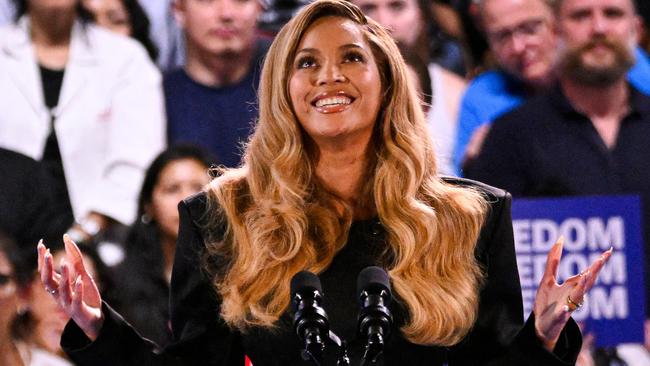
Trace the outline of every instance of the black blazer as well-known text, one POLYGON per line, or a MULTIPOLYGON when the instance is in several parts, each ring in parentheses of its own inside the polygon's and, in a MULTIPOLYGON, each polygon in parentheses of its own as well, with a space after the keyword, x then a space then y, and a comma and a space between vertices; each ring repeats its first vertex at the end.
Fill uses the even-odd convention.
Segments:
MULTIPOLYGON (((62 346, 77 365, 243 365, 245 354, 249 356, 255 366, 274 365, 305 365, 299 356, 300 344, 292 330, 290 314, 285 314, 278 320, 276 329, 253 329, 243 334, 226 326, 219 316, 220 301, 200 267, 204 243, 200 228, 206 205, 206 194, 199 194, 180 203, 180 229, 171 287, 170 306, 174 342, 165 349, 159 349, 156 345, 141 338, 119 315, 104 303, 105 322, 98 338, 92 344, 73 322, 69 322, 62 338, 62 346)), ((569 321, 553 354, 546 351, 535 336, 533 315, 524 325, 521 292, 517 270, 510 213, 511 197, 506 192, 477 182, 454 179, 449 181, 455 184, 471 186, 483 192, 490 202, 490 210, 476 247, 476 256, 488 275, 480 294, 479 317, 473 329, 458 345, 450 347, 423 346, 412 344, 402 337, 398 329, 406 315, 398 299, 391 304, 395 317, 395 330, 386 345, 384 365, 395 365, 486 365, 574 365, 581 343, 581 335, 574 321, 569 321)), ((354 291, 356 276, 367 265, 377 264, 384 237, 383 227, 375 220, 354 222, 346 245, 337 255, 328 269, 320 275, 325 295, 325 307, 330 317, 330 326, 340 336, 350 341, 352 365, 356 365, 361 355, 362 341, 355 338, 357 309, 354 291)), ((334 355, 329 353, 326 364, 333 364, 334 355)))

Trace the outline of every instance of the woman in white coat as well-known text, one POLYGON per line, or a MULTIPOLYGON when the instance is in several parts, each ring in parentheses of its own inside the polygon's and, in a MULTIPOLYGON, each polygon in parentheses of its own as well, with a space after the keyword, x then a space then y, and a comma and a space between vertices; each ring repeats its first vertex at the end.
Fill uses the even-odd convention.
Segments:
POLYGON ((90 23, 78 0, 15 0, 18 14, 15 22, 0 29, 0 84, 3 90, 0 100, 0 147, 20 152, 44 163, 50 173, 52 189, 57 197, 61 220, 71 226, 70 233, 80 240, 89 239, 113 221, 130 224, 135 217, 137 194, 145 169, 153 158, 164 146, 165 137, 164 110, 160 75, 142 47, 128 38, 113 34, 90 23))

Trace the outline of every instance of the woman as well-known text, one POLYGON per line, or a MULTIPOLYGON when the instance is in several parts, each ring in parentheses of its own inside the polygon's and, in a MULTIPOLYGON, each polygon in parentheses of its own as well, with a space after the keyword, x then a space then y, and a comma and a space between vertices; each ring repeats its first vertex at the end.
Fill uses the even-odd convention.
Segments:
POLYGON ((119 309, 126 319, 145 337, 155 341, 160 345, 166 345, 171 339, 168 323, 169 319, 168 301, 172 267, 178 234, 179 220, 177 206, 181 200, 200 191, 209 181, 207 172, 212 160, 204 150, 190 145, 170 147, 158 155, 146 172, 138 203, 138 219, 131 227, 126 239, 126 258, 116 270, 119 291, 119 309))
POLYGON ((69 362, 56 353, 62 352, 58 344, 58 340, 68 319, 64 313, 65 319, 58 316, 60 312, 56 303, 38 284, 40 280, 35 276, 34 266, 24 257, 12 238, 0 232, 0 310, 0 365, 7 366, 72 366, 69 362), (39 321, 39 310, 49 310, 48 318, 43 321, 39 321))
POLYGON ((17 22, 0 29, 0 82, 6 94, 0 100, 0 146, 43 161, 52 181, 51 189, 59 200, 56 207, 61 224, 71 228, 70 233, 80 240, 88 240, 115 221, 130 225, 135 215, 135 200, 145 168, 165 144, 161 76, 142 48, 135 42, 102 29, 89 22, 90 15, 81 6, 79 0, 17 0, 17 22))
POLYGON ((12 330, 12 324, 17 315, 21 313, 24 307, 19 294, 21 281, 17 277, 14 270, 14 265, 19 259, 17 246, 6 236, 0 233, 0 307, 3 311, 0 311, 0 364, 8 366, 22 366, 27 365, 25 361, 27 354, 25 346, 14 340, 14 336, 12 330))
POLYGON ((354 0, 353 3, 361 8, 366 15, 377 21, 388 29, 396 40, 410 48, 424 61, 434 63, 461 76, 465 74, 465 66, 462 48, 458 43, 442 32, 433 16, 430 0, 354 0))
POLYGON ((152 61, 155 62, 158 56, 158 51, 150 37, 150 22, 145 12, 137 0, 82 0, 82 5, 93 14, 94 19, 97 24, 119 34, 136 39, 146 49, 152 61))
MULTIPOLYGON (((22 296, 25 306, 19 317, 17 317, 14 325, 17 339, 28 345, 32 356, 31 366, 51 366, 48 362, 35 362, 42 358, 60 360, 52 365, 71 365, 60 345, 60 340, 66 323, 70 320, 70 316, 64 312, 60 306, 43 288, 40 284, 40 279, 34 270, 36 266, 35 258, 31 257, 15 267, 16 272, 21 274, 21 278, 29 280, 23 287, 22 296)), ((84 245, 81 248, 83 264, 88 272, 94 279, 103 298, 113 300, 114 296, 112 292, 113 286, 106 268, 93 247, 84 245)), ((52 249, 52 255, 53 263, 60 263, 65 256, 64 246, 58 246, 52 249)), ((60 266, 56 265, 55 270, 60 271, 60 266)))
MULTIPOLYGON (((289 281, 295 273, 304 269, 320 274, 332 331, 349 341, 352 364, 358 364, 364 342, 356 337, 355 281, 360 270, 374 263, 388 269, 396 299, 391 304, 396 326, 384 353, 383 364, 434 365, 502 364, 515 365, 561 365, 574 363, 580 344, 580 334, 570 318, 611 252, 607 252, 581 276, 573 276, 560 286, 554 280, 561 253, 561 242, 553 247, 535 305, 535 311, 522 329, 522 308, 509 212, 509 196, 503 191, 469 181, 444 181, 436 176, 435 162, 421 109, 396 46, 384 29, 345 0, 320 0, 305 7, 278 34, 266 57, 260 87, 260 118, 240 169, 227 170, 211 183, 206 193, 180 203, 180 230, 172 277, 170 307, 174 343, 163 351, 144 341, 101 300, 90 277, 85 273, 74 244, 67 238, 68 259, 60 276, 51 272, 52 261, 44 245, 38 245, 41 275, 44 285, 74 318, 61 339, 65 349, 77 363, 99 365, 162 364, 241 365, 246 353, 255 365, 300 365, 300 343, 292 329, 289 307, 289 281)), ((330 364, 336 356, 330 349, 323 364, 330 364)))
MULTIPOLYGON (((443 68, 435 57, 429 56, 429 33, 427 29, 427 24, 435 24, 431 18, 427 0, 354 0, 353 2, 361 8, 366 15, 374 19, 389 30, 400 47, 406 54, 411 53, 420 58, 426 66, 417 70, 420 79, 427 80, 429 84, 426 89, 430 90, 432 104, 426 114, 430 132, 436 154, 438 173, 446 175, 455 175, 452 156, 456 133, 458 116, 461 100, 466 88, 466 82, 459 76, 443 68)), ((407 63, 413 65, 416 61, 410 62, 407 58, 407 63)), ((415 58, 410 56, 411 61, 415 58)))

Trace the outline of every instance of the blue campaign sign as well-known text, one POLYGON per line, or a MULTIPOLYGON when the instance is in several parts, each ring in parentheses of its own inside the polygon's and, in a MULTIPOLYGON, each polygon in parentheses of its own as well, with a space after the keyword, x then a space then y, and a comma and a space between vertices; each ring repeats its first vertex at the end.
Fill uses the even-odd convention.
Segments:
POLYGON ((595 196, 584 197, 541 199, 516 199, 513 203, 512 214, 517 258, 526 316, 531 312, 537 287, 544 271, 547 253, 558 237, 564 236, 564 249, 558 276, 561 281, 584 270, 607 249, 614 247, 612 256, 601 272, 598 280, 590 292, 583 308, 573 313, 573 319, 585 322, 585 331, 595 333, 597 346, 609 346, 627 342, 644 343, 643 327, 645 316, 644 306, 643 261, 640 199, 636 196, 595 196))

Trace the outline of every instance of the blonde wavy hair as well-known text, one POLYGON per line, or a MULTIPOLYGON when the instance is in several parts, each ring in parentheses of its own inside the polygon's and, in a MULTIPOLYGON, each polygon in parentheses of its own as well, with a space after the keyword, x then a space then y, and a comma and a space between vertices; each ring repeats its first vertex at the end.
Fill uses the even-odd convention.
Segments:
POLYGON ((459 342, 471 329, 477 317, 479 290, 483 275, 474 255, 475 245, 488 208, 485 198, 477 191, 445 183, 437 176, 434 156, 421 107, 413 88, 409 83, 404 62, 397 47, 387 32, 350 3, 342 0, 318 0, 304 8, 280 31, 269 50, 264 63, 259 91, 260 116, 256 129, 249 141, 241 168, 225 170, 208 188, 207 263, 220 263, 219 269, 211 271, 214 286, 222 300, 221 316, 229 326, 244 331, 253 326, 273 328, 290 303, 290 278, 302 269, 318 273, 326 270, 339 250, 345 245, 352 218, 351 210, 341 199, 326 191, 316 177, 314 149, 294 114, 289 95, 288 84, 297 47, 303 35, 317 19, 328 16, 344 17, 357 24, 371 47, 378 66, 385 98, 373 132, 373 154, 363 189, 362 205, 371 206, 386 230, 388 245, 384 265, 391 277, 394 290, 408 311, 408 321, 400 330, 409 341, 419 344, 453 345, 459 342), (332 202, 348 207, 342 215, 332 202))

